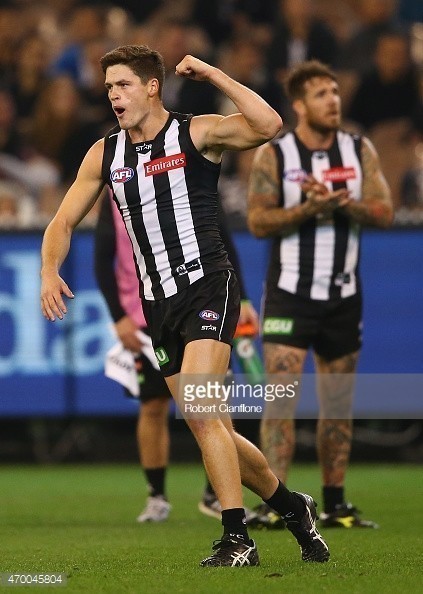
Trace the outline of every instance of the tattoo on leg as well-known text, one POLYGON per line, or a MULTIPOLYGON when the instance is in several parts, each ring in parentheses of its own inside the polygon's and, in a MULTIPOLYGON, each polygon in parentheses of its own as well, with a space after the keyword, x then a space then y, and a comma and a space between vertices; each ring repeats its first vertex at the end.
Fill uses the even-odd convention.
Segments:
POLYGON ((293 373, 297 374, 301 373, 304 362, 306 351, 283 345, 278 345, 269 343, 265 343, 263 348, 265 364, 267 373, 271 374, 284 373, 293 373))
POLYGON ((352 438, 352 420, 328 419, 319 419, 317 427, 317 447, 318 457, 322 472, 323 486, 343 486, 350 455, 352 438))
POLYGON ((295 446, 295 428, 293 420, 267 419, 263 419, 260 428, 260 434, 261 448, 272 470, 280 480, 284 483, 286 482, 288 470, 294 454, 295 446))

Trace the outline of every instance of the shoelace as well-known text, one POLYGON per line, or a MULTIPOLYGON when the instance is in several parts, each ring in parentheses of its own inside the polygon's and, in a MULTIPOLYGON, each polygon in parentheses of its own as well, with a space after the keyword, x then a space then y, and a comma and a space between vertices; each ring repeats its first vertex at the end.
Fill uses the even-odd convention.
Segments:
POLYGON ((213 541, 213 543, 212 550, 217 552, 212 556, 218 557, 224 555, 226 549, 231 547, 233 545, 245 545, 246 543, 232 539, 224 538, 226 539, 220 539, 213 541))

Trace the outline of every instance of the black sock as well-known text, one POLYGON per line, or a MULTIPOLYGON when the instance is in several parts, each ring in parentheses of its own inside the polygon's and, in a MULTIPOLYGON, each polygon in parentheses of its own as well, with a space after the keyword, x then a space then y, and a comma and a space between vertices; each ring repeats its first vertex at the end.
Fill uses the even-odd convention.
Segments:
POLYGON ((160 496, 165 497, 165 490, 164 485, 165 481, 166 467, 160 467, 158 468, 144 469, 145 475, 147 479, 148 483, 149 495, 153 497, 160 496))
POLYGON ((344 487, 328 487, 324 486, 322 489, 324 510, 325 513, 330 513, 335 511, 337 505, 344 503, 344 487))
POLYGON ((215 492, 208 478, 205 480, 207 480, 204 492, 207 495, 214 496, 215 498, 215 492))
POLYGON ((294 493, 290 491, 279 481, 279 484, 274 494, 268 499, 264 501, 285 519, 288 520, 293 519, 298 521, 302 519, 305 511, 305 506, 303 501, 294 493))
POLYGON ((222 510, 222 523, 224 530, 224 535, 226 534, 235 535, 242 538, 248 545, 250 541, 247 530, 245 512, 244 508, 233 508, 231 509, 222 510))

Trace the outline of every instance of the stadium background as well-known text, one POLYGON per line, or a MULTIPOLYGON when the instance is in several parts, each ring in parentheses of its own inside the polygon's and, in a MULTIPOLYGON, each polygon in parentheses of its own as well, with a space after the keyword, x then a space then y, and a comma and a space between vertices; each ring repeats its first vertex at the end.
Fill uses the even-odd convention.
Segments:
MULTIPOLYGON (((44 126, 49 127, 49 105, 44 92, 55 93, 54 86, 60 80, 62 95, 55 96, 76 105, 72 114, 79 139, 94 140, 113 122, 105 98, 100 74, 92 70, 103 50, 121 43, 138 42, 156 43, 172 61, 178 52, 165 44, 183 32, 187 49, 231 70, 233 56, 255 65, 261 75, 246 81, 274 101, 288 127, 292 122, 280 83, 284 65, 272 61, 272 44, 279 25, 280 2, 218 1, 202 11, 203 4, 194 0, 179 2, 114 2, 40 1, 35 9, 31 1, 19 0, 0 3, 0 94, 12 112, 0 121, 0 348, 0 462, 48 462, 137 461, 134 432, 137 404, 123 398, 120 387, 103 376, 104 355, 113 342, 109 329, 110 319, 92 274, 92 230, 96 214, 94 210, 75 237, 63 274, 77 296, 65 323, 50 325, 39 314, 39 251, 43 230, 70 182, 85 148, 63 124, 63 146, 50 146, 37 127, 45 114, 44 126), (34 56, 40 51, 44 61, 36 66, 39 79, 32 92, 25 95, 28 43, 34 56), (246 36, 257 51, 254 57, 244 54, 246 36)), ((388 232, 367 231, 363 232, 362 267, 365 300, 364 345, 359 371, 363 373, 421 374, 423 367, 423 277, 421 229, 423 218, 423 168, 422 97, 415 111, 368 126, 349 119, 348 124, 370 135, 379 150, 386 174, 393 188, 396 211, 395 227, 388 232), (410 182, 420 183, 410 199, 410 182)), ((312 2, 313 16, 330 31, 345 61, 331 63, 339 73, 346 109, 365 73, 348 65, 348 45, 361 31, 406 30, 411 44, 411 66, 422 88, 423 41, 422 2, 383 0, 379 22, 368 23, 361 0, 327 1, 312 2)), ((420 404, 407 402, 399 396, 397 408, 390 419, 357 420, 352 460, 423 461, 423 429, 420 404)), ((246 229, 243 201, 248 164, 229 157, 224 165, 221 192, 239 252, 249 295, 258 309, 266 265, 267 243, 253 239, 246 229)), ((199 454, 182 422, 172 420, 172 460, 199 460, 199 454)), ((313 422, 299 422, 297 460, 314 460, 313 422)), ((257 423, 251 421, 246 429, 252 439, 256 439, 257 423)), ((198 96, 192 110, 205 108, 205 97, 198 96)), ((373 395, 378 407, 383 410, 383 392, 373 395)), ((230 109, 218 96, 215 103, 223 110, 230 109)), ((170 85, 169 104, 179 92, 170 85)), ((240 67, 237 78, 246 76, 240 67)))

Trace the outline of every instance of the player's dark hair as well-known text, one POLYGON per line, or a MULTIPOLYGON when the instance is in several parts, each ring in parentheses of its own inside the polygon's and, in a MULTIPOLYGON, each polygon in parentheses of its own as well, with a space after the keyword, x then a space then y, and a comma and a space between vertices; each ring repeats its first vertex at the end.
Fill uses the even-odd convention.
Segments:
POLYGON ((304 98, 305 92, 305 83, 311 79, 316 77, 329 78, 337 83, 337 77, 330 67, 317 60, 311 60, 302 63, 290 71, 285 81, 285 89, 288 96, 291 101, 304 98))
POLYGON ((165 74, 164 60, 160 53, 152 49, 145 45, 128 45, 121 46, 105 54, 100 60, 101 68, 105 74, 108 67, 122 64, 128 66, 141 80, 145 84, 153 78, 157 79, 159 83, 159 97, 161 98, 165 74))

